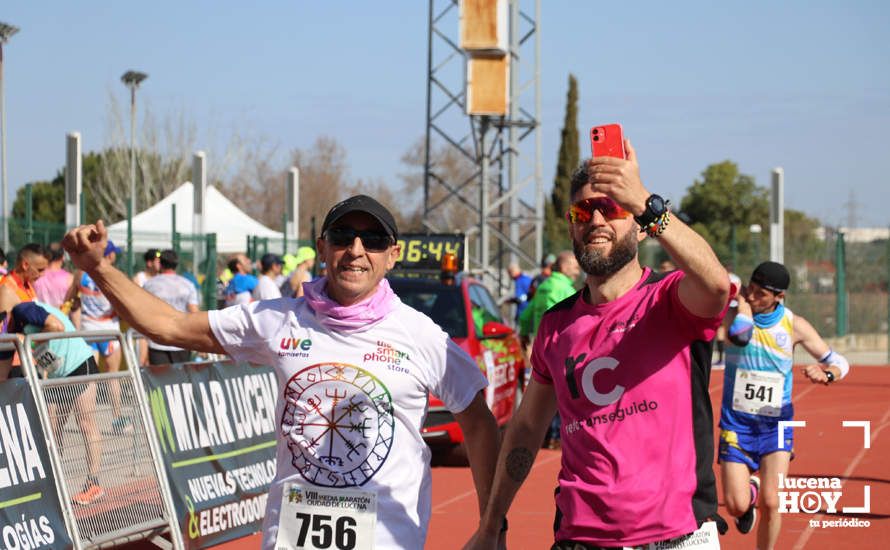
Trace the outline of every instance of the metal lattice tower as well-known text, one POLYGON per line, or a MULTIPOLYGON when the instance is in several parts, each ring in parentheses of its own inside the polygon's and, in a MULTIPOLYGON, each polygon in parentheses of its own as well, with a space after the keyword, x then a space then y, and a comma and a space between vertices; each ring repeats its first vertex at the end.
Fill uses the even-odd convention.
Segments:
POLYGON ((543 251, 544 197, 541 166, 540 0, 509 0, 509 54, 510 58, 509 109, 507 116, 466 115, 466 65, 468 54, 459 47, 459 0, 429 0, 426 149, 424 164, 424 222, 431 231, 461 231, 470 236, 468 253, 470 270, 501 295, 508 293, 512 284, 505 272, 508 263, 515 262, 526 268, 536 267, 543 251), (468 168, 462 172, 442 159, 450 153, 468 168))

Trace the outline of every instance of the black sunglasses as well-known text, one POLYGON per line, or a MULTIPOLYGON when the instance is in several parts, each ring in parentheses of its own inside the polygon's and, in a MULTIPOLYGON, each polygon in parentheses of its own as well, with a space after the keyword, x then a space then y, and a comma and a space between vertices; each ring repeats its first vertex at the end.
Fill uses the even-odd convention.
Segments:
POLYGON ((356 230, 349 227, 337 227, 333 228, 329 228, 325 233, 326 240, 335 246, 342 247, 352 246, 356 237, 360 238, 363 246, 366 250, 373 251, 384 251, 392 245, 392 237, 385 233, 373 230, 356 230))

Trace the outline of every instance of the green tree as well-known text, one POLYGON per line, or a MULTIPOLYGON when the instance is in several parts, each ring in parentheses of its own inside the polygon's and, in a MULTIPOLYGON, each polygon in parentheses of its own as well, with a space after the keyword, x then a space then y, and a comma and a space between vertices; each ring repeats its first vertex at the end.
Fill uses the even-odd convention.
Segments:
MULTIPOLYGON (((688 218, 693 228, 706 239, 725 264, 733 261, 733 237, 736 243, 736 261, 742 265, 731 266, 737 271, 753 263, 750 228, 751 224, 759 224, 763 228, 769 228, 769 206, 767 189, 757 186, 754 177, 739 173, 737 164, 728 160, 708 166, 701 174, 701 179, 694 181, 681 201, 681 210, 688 218)), ((768 250, 767 245, 761 244, 764 250, 768 250)))
POLYGON ((564 215, 569 206, 571 178, 580 161, 579 138, 577 127, 577 108, 578 92, 577 79, 571 73, 568 78, 568 88, 564 123, 561 133, 561 143, 559 151, 557 169, 550 201, 546 206, 544 231, 545 235, 545 251, 556 252, 563 249, 570 248, 570 242, 567 234, 564 215))
MULTIPOLYGON (((64 176, 60 173, 51 181, 43 181, 33 182, 32 189, 32 213, 34 221, 38 221, 64 223, 65 206, 64 201, 64 176)), ((26 186, 22 186, 17 191, 11 214, 14 219, 24 219, 26 207, 25 203, 26 191, 26 186)))
MULTIPOLYGON (((83 199, 85 203, 85 221, 94 221, 101 218, 108 224, 125 219, 129 194, 129 157, 127 152, 109 149, 100 152, 89 152, 83 156, 82 163, 83 199)), ((137 202, 137 208, 141 210, 160 200, 188 178, 187 164, 178 160, 166 161, 156 154, 142 152, 137 155, 136 188, 142 202, 137 202), (154 185, 146 184, 147 181, 165 182, 154 185)), ((64 184, 64 169, 60 169, 52 181, 35 182, 32 189, 32 204, 34 221, 65 222, 64 184)), ((12 210, 13 218, 23 219, 25 215, 25 185, 17 191, 12 210)))
MULTIPOLYGON (((816 260, 826 254, 826 244, 817 237, 816 232, 821 225, 819 220, 809 217, 801 211, 786 209, 784 213, 784 242, 785 264, 789 266, 797 266, 802 265, 809 259, 816 260)), ((829 253, 833 254, 833 248, 829 253)))

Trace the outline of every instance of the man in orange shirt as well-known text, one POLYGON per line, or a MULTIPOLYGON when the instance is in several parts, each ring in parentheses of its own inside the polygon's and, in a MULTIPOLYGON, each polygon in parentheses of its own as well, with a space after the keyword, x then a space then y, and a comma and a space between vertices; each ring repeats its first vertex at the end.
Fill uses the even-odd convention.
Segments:
POLYGON ((32 301, 36 299, 36 292, 33 284, 42 275, 48 264, 45 250, 40 244, 30 243, 23 246, 18 252, 15 266, 12 271, 0 278, 0 285, 5 285, 15 292, 21 301, 32 301))

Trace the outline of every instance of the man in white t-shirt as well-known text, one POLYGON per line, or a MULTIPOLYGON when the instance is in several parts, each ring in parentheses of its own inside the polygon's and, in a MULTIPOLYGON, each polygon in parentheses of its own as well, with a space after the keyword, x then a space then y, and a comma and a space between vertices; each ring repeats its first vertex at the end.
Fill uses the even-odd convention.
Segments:
MULTIPOLYGON (((188 279, 176 273, 178 262, 178 257, 174 250, 164 250, 160 255, 159 259, 161 269, 159 273, 146 281, 143 287, 146 291, 160 298, 177 310, 183 312, 197 312, 199 308, 199 302, 196 288, 188 279)), ((148 363, 152 365, 180 363, 190 361, 191 351, 180 347, 165 345, 149 341, 148 363)))
POLYGON ((276 282, 277 278, 281 276, 282 268, 284 263, 281 257, 275 254, 268 253, 263 255, 260 261, 261 273, 256 286, 252 293, 254 300, 259 300, 279 298, 282 296, 279 286, 276 282))
POLYGON ((328 277, 306 284, 306 295, 301 299, 284 298, 238 305, 220 311, 183 313, 142 291, 101 257, 107 234, 103 223, 78 227, 67 234, 63 243, 74 263, 91 274, 122 316, 154 341, 210 353, 227 353, 236 359, 274 366, 280 387, 275 414, 277 425, 277 474, 270 488, 264 525, 264 549, 301 547, 313 540, 356 549, 423 548, 431 512, 430 451, 420 435, 430 391, 446 404, 463 430, 481 511, 487 501, 498 444, 497 427, 481 393, 487 382, 474 361, 429 318, 401 302, 383 278, 399 257, 398 234, 392 215, 374 199, 360 194, 337 204, 327 213, 317 244, 320 258, 328 264, 328 277))

